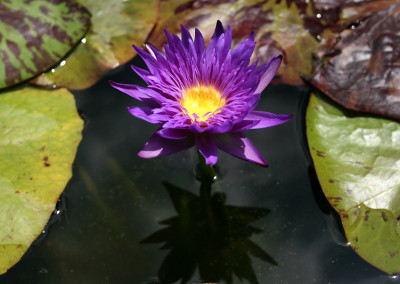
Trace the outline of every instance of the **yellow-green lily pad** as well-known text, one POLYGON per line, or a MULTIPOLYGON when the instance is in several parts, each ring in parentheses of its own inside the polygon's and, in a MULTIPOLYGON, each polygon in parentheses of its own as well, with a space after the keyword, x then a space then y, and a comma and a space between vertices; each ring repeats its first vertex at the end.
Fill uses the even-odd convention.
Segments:
POLYGON ((86 36, 71 54, 57 67, 35 78, 32 83, 43 86, 50 86, 65 87, 76 90, 88 88, 99 80, 108 71, 117 67, 133 58, 136 54, 131 46, 134 44, 140 46, 144 43, 149 33, 152 29, 156 21, 158 13, 158 0, 111 0, 107 1, 87 0, 76 0, 82 5, 86 7, 90 12, 92 16, 91 20, 92 24, 86 36))
POLYGON ((319 181, 327 199, 339 214, 341 218, 347 239, 353 249, 364 259, 381 270, 391 274, 400 272, 400 123, 387 119, 362 115, 345 110, 334 103, 317 95, 312 95, 307 110, 306 121, 309 146, 319 181))
POLYGON ((72 166, 81 136, 83 122, 77 112, 73 95, 65 89, 53 90, 41 90, 34 88, 26 88, 19 90, 0 94, 0 228, 0 274, 4 273, 19 260, 32 243, 42 231, 55 207, 58 199, 72 175, 72 166))

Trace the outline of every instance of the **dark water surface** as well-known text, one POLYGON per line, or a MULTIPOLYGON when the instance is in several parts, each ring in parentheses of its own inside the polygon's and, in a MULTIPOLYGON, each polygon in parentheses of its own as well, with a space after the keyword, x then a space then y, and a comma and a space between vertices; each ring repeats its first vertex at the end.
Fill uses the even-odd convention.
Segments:
MULTIPOLYGON (((186 219, 185 226, 171 226, 169 231, 159 231, 169 226, 157 222, 178 216, 171 200, 182 200, 182 194, 198 196, 200 184, 195 178, 194 172, 198 157, 194 149, 166 157, 144 160, 135 155, 155 130, 155 126, 133 117, 126 110, 126 106, 139 105, 133 99, 111 88, 107 80, 135 84, 139 79, 127 65, 118 69, 93 87, 84 91, 75 92, 77 106, 86 122, 73 170, 73 176, 63 194, 59 205, 61 213, 54 218, 47 234, 35 243, 18 264, 0 277, 0 283, 158 283, 157 276, 161 266, 164 277, 176 277, 192 275, 188 283, 194 283, 203 280, 225 283, 232 276, 232 283, 255 283, 254 277, 261 283, 400 283, 364 261, 347 245, 336 216, 323 196, 309 158, 304 131, 304 115, 308 95, 305 89, 284 85, 268 86, 257 109, 277 113, 293 113, 294 117, 289 123, 265 129, 246 132, 271 166, 266 169, 219 152, 220 179, 212 186, 216 212, 232 213, 225 219, 216 213, 211 216, 202 202, 191 203, 191 212, 180 212, 180 220, 186 219), (140 242, 156 231, 160 240, 167 240, 172 245, 161 251, 162 244, 140 242), (184 189, 171 194, 162 182, 184 189), (189 264, 197 261, 208 264, 192 271, 189 264), (211 218, 216 225, 213 230, 207 222, 211 218), (248 212, 254 212, 254 219, 247 216, 248 212), (245 213, 243 207, 250 207, 245 213)), ((142 64, 138 58, 130 63, 142 64)))

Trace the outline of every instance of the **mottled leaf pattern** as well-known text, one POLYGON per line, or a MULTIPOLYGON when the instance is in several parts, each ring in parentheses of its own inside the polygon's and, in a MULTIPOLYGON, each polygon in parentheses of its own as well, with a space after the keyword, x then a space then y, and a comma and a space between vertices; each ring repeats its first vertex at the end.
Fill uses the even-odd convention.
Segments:
POLYGON ((325 41, 316 54, 320 57, 320 62, 313 74, 309 79, 312 84, 334 100, 347 108, 359 111, 368 112, 400 119, 400 3, 374 14, 355 29, 347 30, 342 33, 339 41, 331 40, 325 41))
POLYGON ((39 74, 54 65, 64 57, 76 44, 84 35, 88 28, 90 23, 90 15, 86 9, 75 2, 71 1, 51 0, 46 1, 34 0, 24 0, 16 1, 6 0, 0 2, 0 63, 0 88, 10 86, 21 82, 39 74))
POLYGON ((65 89, 50 91, 25 88, 21 90, 0 94, 0 101, 0 242, 0 275, 19 260, 34 240, 42 231, 55 207, 56 203, 72 174, 72 165, 81 135, 83 123, 76 110, 74 97, 65 89))
POLYGON ((70 89, 84 89, 89 87, 98 81, 108 71, 115 68, 133 58, 136 54, 132 48, 132 44, 141 46, 155 23, 158 11, 158 4, 157 0, 150 0, 146 1, 138 0, 112 0, 108 1, 86 0, 79 0, 80 3, 86 7, 92 15, 92 25, 86 37, 77 47, 71 55, 66 58, 65 64, 43 74, 34 80, 33 83, 38 85, 54 87, 67 87, 70 89))
POLYGON ((400 123, 380 118, 361 116, 343 109, 318 95, 312 95, 307 110, 306 120, 307 124, 307 136, 311 153, 319 181, 326 197, 341 217, 347 238, 354 250, 362 257, 373 265, 388 273, 400 273, 400 142, 400 123))

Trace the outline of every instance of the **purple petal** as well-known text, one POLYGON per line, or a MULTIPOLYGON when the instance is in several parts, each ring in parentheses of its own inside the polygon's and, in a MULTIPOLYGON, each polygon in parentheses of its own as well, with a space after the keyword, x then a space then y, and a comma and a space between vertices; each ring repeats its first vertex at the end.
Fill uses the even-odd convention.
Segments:
MULTIPOLYGON (((135 85, 124 84, 118 83, 111 81, 109 81, 111 86, 125 93, 148 106, 149 107, 159 107, 160 105, 156 100, 147 94, 144 93, 138 90, 138 87, 135 85)), ((155 96, 156 96, 156 92, 149 90, 149 92, 146 88, 146 92, 155 96)))
MULTIPOLYGON (((223 61, 229 49, 227 49, 225 43, 229 43, 225 39, 225 33, 224 28, 221 22, 218 19, 214 33, 210 40, 206 49, 206 59, 208 63, 211 68, 216 65, 216 64, 215 60, 219 60, 218 59, 223 61)), ((211 75, 212 73, 210 70, 209 74, 211 75)))
POLYGON ((243 121, 258 121, 258 123, 249 128, 245 128, 241 129, 240 128, 236 128, 236 124, 235 127, 235 131, 239 131, 249 129, 257 129, 269 127, 277 125, 284 123, 288 121, 292 118, 291 114, 287 115, 283 114, 275 114, 267 112, 257 111, 252 111, 245 117, 243 121))
POLYGON ((219 19, 216 24, 216 27, 213 35, 212 38, 217 38, 222 34, 224 34, 224 28, 222 23, 219 19))
POLYGON ((225 47, 227 50, 228 52, 231 48, 232 44, 232 33, 231 28, 232 27, 228 26, 225 32, 225 47))
POLYGON ((208 125, 204 127, 202 127, 196 123, 192 123, 189 127, 192 132, 198 133, 202 133, 206 132, 210 129, 214 128, 214 126, 210 125, 208 125))
POLYGON ((185 129, 178 129, 164 128, 157 131, 157 133, 158 135, 164 138, 171 139, 180 139, 185 138, 193 134, 194 133, 190 131, 185 129))
POLYGON ((193 42, 192 36, 191 35, 187 28, 183 25, 180 25, 181 29, 181 33, 182 41, 186 48, 189 49, 190 42, 193 42))
POLYGON ((165 54, 160 51, 156 48, 150 44, 146 43, 145 46, 146 48, 153 57, 157 60, 157 64, 164 69, 167 69, 168 67, 168 63, 166 59, 165 58, 165 54))
POLYGON ((233 127, 233 123, 232 118, 230 119, 228 119, 220 125, 215 125, 214 127, 207 131, 208 132, 214 134, 218 134, 225 133, 231 131, 233 127))
POLYGON ((247 105, 246 110, 247 108, 247 113, 249 113, 255 109, 258 104, 259 103, 261 94, 260 93, 256 93, 247 99, 247 105))
POLYGON ((158 65, 156 59, 150 54, 139 48, 134 45, 133 46, 133 47, 137 54, 139 54, 148 67, 150 72, 154 75, 158 75, 158 65))
POLYGON ((164 32, 166 36, 168 45, 172 52, 175 53, 176 51, 176 47, 175 43, 174 36, 170 34, 169 33, 168 31, 164 29, 164 32))
POLYGON ((128 111, 134 116, 151 123, 159 125, 163 124, 162 120, 163 121, 168 120, 169 117, 164 115, 154 114, 153 109, 144 107, 128 107, 128 111))
POLYGON ((139 75, 147 84, 151 84, 152 80, 153 74, 148 71, 141 68, 137 67, 133 65, 131 65, 131 67, 135 73, 139 75))
POLYGON ((241 159, 246 160, 259 165, 266 167, 269 165, 263 158, 259 152, 250 140, 250 139, 246 137, 243 133, 239 132, 235 133, 227 133, 219 135, 215 135, 214 137, 218 148, 228 153, 241 159))
POLYGON ((145 144, 143 148, 138 154, 139 157, 144 158, 150 158, 168 155, 191 148, 195 145, 194 138, 190 137, 184 139, 176 140, 168 139, 161 137, 155 132, 145 144))
POLYGON ((197 54, 195 45, 190 33, 189 32, 185 26, 181 25, 181 29, 182 41, 189 53, 193 58, 193 62, 191 62, 191 63, 192 68, 196 67, 194 66, 197 62, 198 55, 197 54))
POLYGON ((251 129, 255 126, 261 121, 258 120, 243 120, 238 123, 235 124, 231 131, 232 132, 240 132, 246 130, 251 129))
POLYGON ((205 52, 205 44, 204 39, 200 31, 196 28, 195 31, 195 40, 194 42, 196 50, 198 56, 198 60, 205 52))
POLYGON ((169 99, 164 96, 165 95, 161 95, 158 91, 152 89, 139 86, 136 86, 136 89, 140 92, 147 95, 147 96, 151 98, 160 105, 168 100, 169 99))
POLYGON ((215 140, 214 139, 212 135, 203 134, 201 135, 195 135, 195 141, 198 148, 200 152, 204 157, 206 161, 206 165, 211 166, 217 163, 218 155, 218 151, 215 140))
POLYGON ((261 93, 274 77, 280 65, 282 60, 282 56, 277 56, 276 58, 275 54, 269 61, 267 64, 267 69, 261 78, 258 86, 256 90, 255 89, 255 93, 261 93))
MULTIPOLYGON (((243 61, 249 62, 252 54, 256 45, 254 41, 254 32, 251 32, 249 38, 242 42, 232 53, 232 64, 236 65, 243 61)), ((248 64, 247 62, 246 67, 248 64)))

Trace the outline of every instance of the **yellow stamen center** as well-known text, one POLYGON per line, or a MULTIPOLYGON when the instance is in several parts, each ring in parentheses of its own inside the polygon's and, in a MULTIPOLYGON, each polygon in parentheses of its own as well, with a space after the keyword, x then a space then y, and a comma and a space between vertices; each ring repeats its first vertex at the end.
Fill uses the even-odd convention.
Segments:
POLYGON ((205 121, 214 114, 218 113, 220 108, 225 105, 225 99, 221 99, 221 94, 215 89, 211 86, 203 86, 199 85, 185 90, 183 95, 183 99, 180 104, 186 109, 185 113, 189 115, 192 119, 193 122, 196 118, 194 114, 198 115, 197 121, 205 121))

